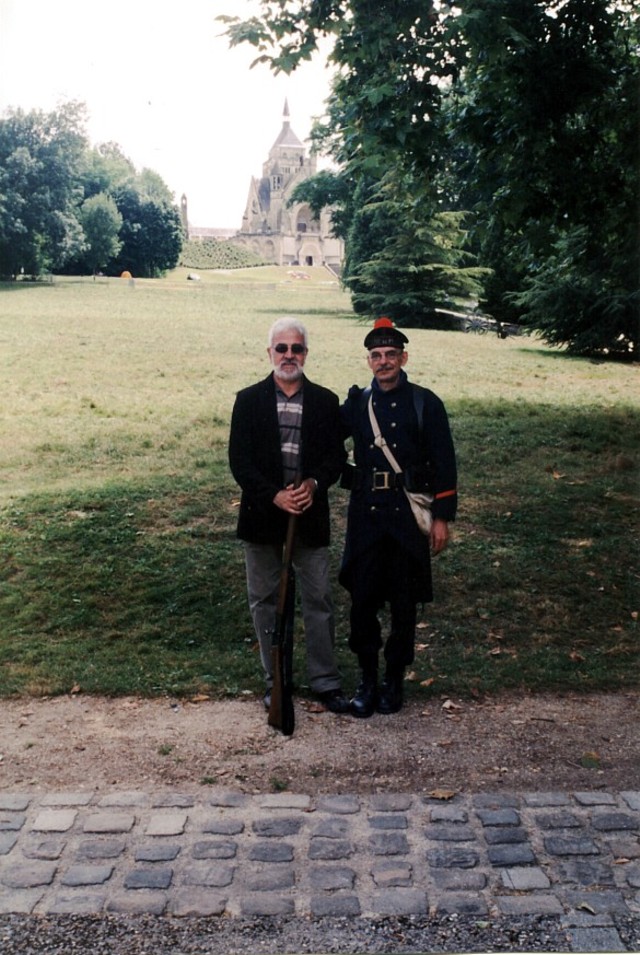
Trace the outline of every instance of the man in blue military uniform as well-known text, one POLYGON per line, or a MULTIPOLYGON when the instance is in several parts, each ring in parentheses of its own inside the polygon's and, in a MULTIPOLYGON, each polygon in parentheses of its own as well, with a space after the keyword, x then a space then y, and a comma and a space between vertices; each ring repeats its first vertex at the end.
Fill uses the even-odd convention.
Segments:
POLYGON ((378 319, 364 341, 373 378, 370 389, 353 386, 341 409, 344 437, 352 437, 354 462, 344 483, 351 488, 345 549, 339 579, 351 596, 349 648, 357 655, 363 676, 350 705, 354 716, 369 717, 375 712, 390 714, 402 709, 404 671, 414 660, 416 604, 433 600, 430 556, 440 553, 449 541, 449 522, 455 519, 457 501, 455 453, 446 411, 441 400, 432 391, 410 383, 404 370, 408 359, 407 338, 388 318, 378 319), (432 524, 428 537, 419 529, 405 490, 432 494, 432 524), (378 686, 378 658, 383 642, 378 612, 388 602, 392 627, 384 645, 385 675, 378 686), (374 434, 378 429, 400 469, 397 474, 374 434))

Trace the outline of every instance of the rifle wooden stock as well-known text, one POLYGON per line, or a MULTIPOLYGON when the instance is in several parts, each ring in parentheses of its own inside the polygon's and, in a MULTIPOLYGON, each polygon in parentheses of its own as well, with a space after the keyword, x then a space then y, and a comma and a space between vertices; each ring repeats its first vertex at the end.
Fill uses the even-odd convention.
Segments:
POLYGON ((271 658, 272 664, 273 682, 271 690, 271 700, 268 715, 268 724, 281 731, 285 735, 292 735, 294 731, 295 719, 292 691, 293 626, 295 595, 295 580, 292 566, 293 546, 296 524, 296 515, 291 514, 288 521, 287 532, 283 555, 274 630, 272 636, 271 658))

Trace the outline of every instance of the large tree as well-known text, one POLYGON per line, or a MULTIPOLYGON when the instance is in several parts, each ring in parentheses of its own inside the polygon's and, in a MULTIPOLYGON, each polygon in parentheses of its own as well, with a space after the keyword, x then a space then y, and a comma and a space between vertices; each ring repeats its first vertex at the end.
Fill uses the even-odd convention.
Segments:
POLYGON ((22 272, 33 274, 59 267, 81 250, 84 240, 77 214, 78 205, 82 197, 79 179, 82 157, 87 144, 84 132, 85 108, 79 103, 68 103, 51 112, 10 110, 0 122, 0 275, 14 276, 22 272))
POLYGON ((142 192, 135 181, 126 184, 115 192, 114 199, 123 222, 120 234, 122 245, 118 255, 112 260, 111 267, 116 273, 126 269, 136 276, 147 277, 159 277, 167 270, 177 265, 182 247, 183 237, 182 225, 179 212, 175 206, 150 198, 142 192))
POLYGON ((115 202, 112 198, 104 193, 98 193, 85 200, 80 209, 80 217, 85 238, 85 246, 84 257, 94 274, 100 269, 105 268, 112 258, 118 254, 122 245, 119 234, 123 221, 115 202))
POLYGON ((494 274, 487 285, 488 301, 498 317, 523 316, 552 342, 563 342, 576 352, 609 350, 619 343, 632 354, 638 348, 637 237, 637 135, 635 123, 638 74, 637 16, 631 4, 606 0, 469 0, 457 7, 421 0, 263 0, 259 18, 228 20, 231 43, 250 42, 273 70, 289 72, 315 52, 321 36, 334 35, 331 59, 338 68, 325 123, 316 130, 318 144, 336 158, 343 187, 351 190, 339 226, 346 239, 358 210, 357 189, 365 181, 382 181, 388 169, 410 179, 427 227, 443 211, 473 209, 476 216, 475 247, 494 274), (567 293, 574 283, 584 290, 567 313, 570 295, 563 295, 563 323, 558 309, 550 313, 549 283, 558 281, 558 260, 573 272, 564 278, 567 293), (594 289, 602 293, 588 305, 594 289))
POLYGON ((552 342, 578 353, 638 352, 640 250, 637 237, 638 187, 638 21, 624 5, 598 0, 573 0, 552 3, 529 0, 467 0, 457 21, 467 49, 467 65, 450 98, 451 135, 461 147, 455 155, 463 203, 476 210, 476 235, 483 262, 492 267, 494 276, 486 288, 486 305, 497 317, 523 319, 552 342))

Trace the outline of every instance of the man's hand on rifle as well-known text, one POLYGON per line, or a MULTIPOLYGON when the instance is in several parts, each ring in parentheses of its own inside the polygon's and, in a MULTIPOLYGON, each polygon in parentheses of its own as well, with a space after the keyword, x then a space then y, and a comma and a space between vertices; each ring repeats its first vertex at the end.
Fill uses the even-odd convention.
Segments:
POLYGON ((317 482, 312 478, 307 478, 296 488, 292 483, 277 493, 273 502, 276 506, 290 514, 299 515, 311 507, 317 486, 317 482))

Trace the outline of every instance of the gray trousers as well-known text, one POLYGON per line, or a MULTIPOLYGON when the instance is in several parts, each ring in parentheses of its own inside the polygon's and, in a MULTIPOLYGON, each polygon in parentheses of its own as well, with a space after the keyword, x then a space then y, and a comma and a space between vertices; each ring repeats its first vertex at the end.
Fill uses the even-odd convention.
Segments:
MULTIPOLYGON (((328 547, 314 548, 304 547, 295 542, 293 562, 297 587, 300 594, 305 637, 307 670, 310 687, 317 694, 340 687, 340 678, 334 659, 335 625, 330 583, 328 547)), ((282 546, 257 544, 244 542, 249 607, 259 647, 267 688, 272 686, 271 650, 272 634, 275 623, 282 558, 282 546)))

